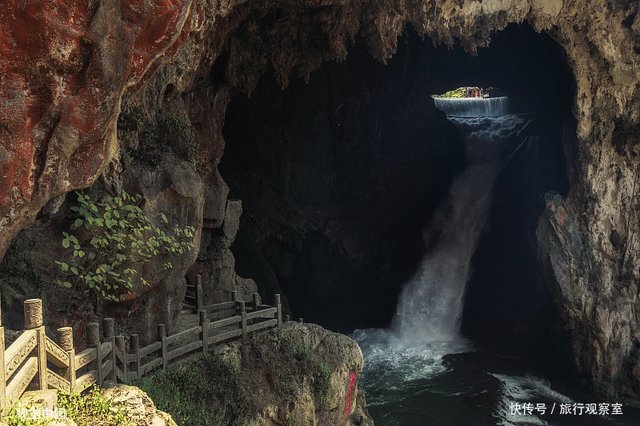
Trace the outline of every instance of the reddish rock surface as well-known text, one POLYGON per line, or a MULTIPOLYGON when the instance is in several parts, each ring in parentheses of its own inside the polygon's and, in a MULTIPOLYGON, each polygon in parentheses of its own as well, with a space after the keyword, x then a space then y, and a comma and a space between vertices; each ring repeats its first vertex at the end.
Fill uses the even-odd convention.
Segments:
POLYGON ((68 1, 64 2, 7 0, 0 10, 0 91, 0 220, 0 257, 14 233, 31 221, 48 200, 69 190, 86 186, 93 182, 116 152, 114 125, 122 94, 128 87, 139 84, 155 61, 169 48, 174 48, 181 32, 188 20, 191 2, 187 0, 126 1, 122 2, 68 1))

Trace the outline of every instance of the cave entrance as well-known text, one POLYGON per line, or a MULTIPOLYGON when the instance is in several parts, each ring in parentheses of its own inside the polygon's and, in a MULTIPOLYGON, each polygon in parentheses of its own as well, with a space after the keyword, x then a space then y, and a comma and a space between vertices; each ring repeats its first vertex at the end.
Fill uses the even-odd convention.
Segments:
POLYGON ((543 338, 552 326, 553 306, 537 257, 536 223, 544 207, 544 194, 568 192, 565 148, 571 147, 574 81, 559 47, 550 37, 536 33, 527 25, 513 25, 495 35, 490 45, 473 57, 460 48, 434 47, 431 42, 409 33, 400 40, 397 53, 386 66, 376 62, 359 43, 343 63, 327 63, 312 74, 309 83, 294 78, 283 91, 272 77, 263 78, 252 96, 237 95, 228 106, 224 130, 227 145, 220 169, 234 196, 243 200, 244 211, 238 236, 233 247, 238 274, 255 279, 264 293, 280 290, 288 297, 293 315, 339 331, 386 326, 392 321, 402 286, 414 275, 432 242, 422 236, 453 180, 467 165, 462 135, 434 105, 431 95, 462 86, 498 87, 508 96, 511 112, 535 117, 527 127, 528 143, 520 146, 497 179, 486 228, 474 252, 463 310, 462 331, 477 339, 543 338))

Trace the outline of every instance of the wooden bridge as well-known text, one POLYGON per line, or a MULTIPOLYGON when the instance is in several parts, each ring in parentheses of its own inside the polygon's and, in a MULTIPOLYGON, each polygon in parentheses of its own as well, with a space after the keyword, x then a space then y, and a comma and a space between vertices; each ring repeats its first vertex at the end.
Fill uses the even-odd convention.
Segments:
POLYGON ((102 331, 99 322, 88 323, 87 334, 87 349, 75 353, 72 327, 62 327, 57 330, 57 342, 48 337, 43 322, 43 308, 41 299, 29 299, 24 302, 25 331, 5 350, 4 328, 0 320, 0 409, 17 400, 28 390, 56 389, 65 392, 81 391, 93 384, 101 385, 106 382, 125 383, 138 379, 157 369, 164 369, 197 352, 207 352, 211 345, 245 337, 251 333, 282 325, 281 295, 275 294, 275 305, 262 305, 255 293, 251 302, 237 300, 237 292, 232 292, 232 301, 206 306, 202 305, 202 289, 198 278, 193 301, 198 312, 198 324, 194 326, 171 335, 167 335, 165 324, 158 324, 159 340, 144 346, 140 345, 139 334, 129 336, 127 348, 124 335, 115 335, 114 319, 104 318, 102 331))

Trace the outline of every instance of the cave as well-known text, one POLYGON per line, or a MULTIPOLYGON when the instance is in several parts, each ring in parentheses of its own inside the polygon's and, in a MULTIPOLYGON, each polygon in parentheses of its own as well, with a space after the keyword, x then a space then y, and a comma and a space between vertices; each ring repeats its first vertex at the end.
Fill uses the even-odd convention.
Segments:
POLYGON ((223 130, 226 144, 220 170, 230 186, 232 196, 242 200, 244 209, 239 234, 232 248, 238 273, 264 284, 269 292, 279 288, 288 297, 292 315, 347 333, 359 328, 386 327, 392 320, 402 286, 414 273, 429 244, 422 235, 456 175, 465 168, 466 158, 459 132, 434 105, 431 96, 459 86, 499 87, 508 95, 513 113, 526 114, 530 121, 526 131, 533 136, 516 151, 498 178, 487 224, 474 255, 463 309, 462 332, 475 340, 517 346, 523 344, 545 348, 560 326, 547 280, 540 265, 535 230, 547 196, 567 194, 572 171, 575 127, 572 109, 576 86, 561 47, 548 35, 534 32, 530 26, 513 24, 493 36, 490 44, 473 55, 458 45, 447 49, 408 31, 399 40, 397 52, 386 65, 375 60, 359 42, 343 62, 325 63, 307 79, 292 78, 284 90, 274 76, 264 76, 251 95, 237 94, 229 105, 223 130))
MULTIPOLYGON (((138 347, 162 348, 165 334, 198 337, 186 347, 230 362, 232 383, 206 379, 218 375, 218 368, 173 375, 176 386, 165 384, 152 398, 160 405, 165 389, 172 393, 174 416, 207 407, 202 417, 221 414, 229 424, 289 424, 454 424, 522 424, 522 415, 507 410, 524 398, 541 403, 623 401, 626 424, 639 424, 637 403, 640 392, 640 215, 640 67, 640 18, 638 1, 519 0, 345 1, 266 0, 115 2, 8 2, 0 16, 0 71, 0 290, 6 353, 16 353, 23 323, 20 302, 42 298, 47 331, 70 325, 79 356, 90 324, 103 318, 138 347), (121 255, 122 235, 114 229, 128 223, 110 212, 119 201, 147 225, 128 232, 132 249, 121 255), (161 248, 138 260, 139 236, 147 232, 165 238, 161 248), (232 327, 230 320, 239 327, 214 337, 203 323, 232 327), (94 225, 117 236, 108 250, 94 225), (207 339, 239 338, 223 346, 205 344, 207 339), (102 217, 84 221, 82 203, 102 217), (465 114, 472 104, 491 113, 465 114), (225 305, 225 315, 200 308, 225 305), (218 384, 221 398, 206 396, 218 384), (192 410, 194 388, 202 401, 192 410)), ((538 413, 525 423, 571 424, 576 417, 538 413)), ((582 416, 586 424, 610 424, 609 418, 582 416)), ((140 356, 136 368, 121 372, 143 374, 140 356)), ((102 378, 96 347, 96 378, 102 378)), ((50 376, 38 373, 38 387, 50 376)))

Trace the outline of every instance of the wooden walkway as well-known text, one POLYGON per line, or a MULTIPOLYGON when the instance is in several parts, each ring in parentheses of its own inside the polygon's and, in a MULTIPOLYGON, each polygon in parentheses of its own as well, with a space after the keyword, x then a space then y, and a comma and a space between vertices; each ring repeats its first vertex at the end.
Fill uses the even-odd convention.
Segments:
POLYGON ((0 409, 17 400, 28 390, 57 389, 64 392, 81 391, 93 384, 101 385, 106 382, 127 383, 139 379, 157 369, 164 369, 194 353, 207 352, 210 346, 238 339, 259 331, 282 325, 282 313, 280 295, 276 293, 274 306, 260 304, 258 295, 254 294, 252 303, 237 300, 237 293, 233 292, 231 301, 207 306, 202 305, 202 291, 199 276, 194 291, 192 310, 197 310, 197 324, 167 336, 165 324, 158 324, 158 340, 144 346, 140 345, 139 335, 134 334, 129 337, 127 346, 123 335, 114 336, 114 319, 108 318, 103 320, 102 334, 99 322, 89 323, 86 336, 88 348, 76 354, 74 347, 72 327, 62 327, 57 330, 59 344, 47 336, 43 320, 43 308, 41 299, 28 299, 24 303, 25 331, 5 350, 4 328, 0 322, 0 409))

